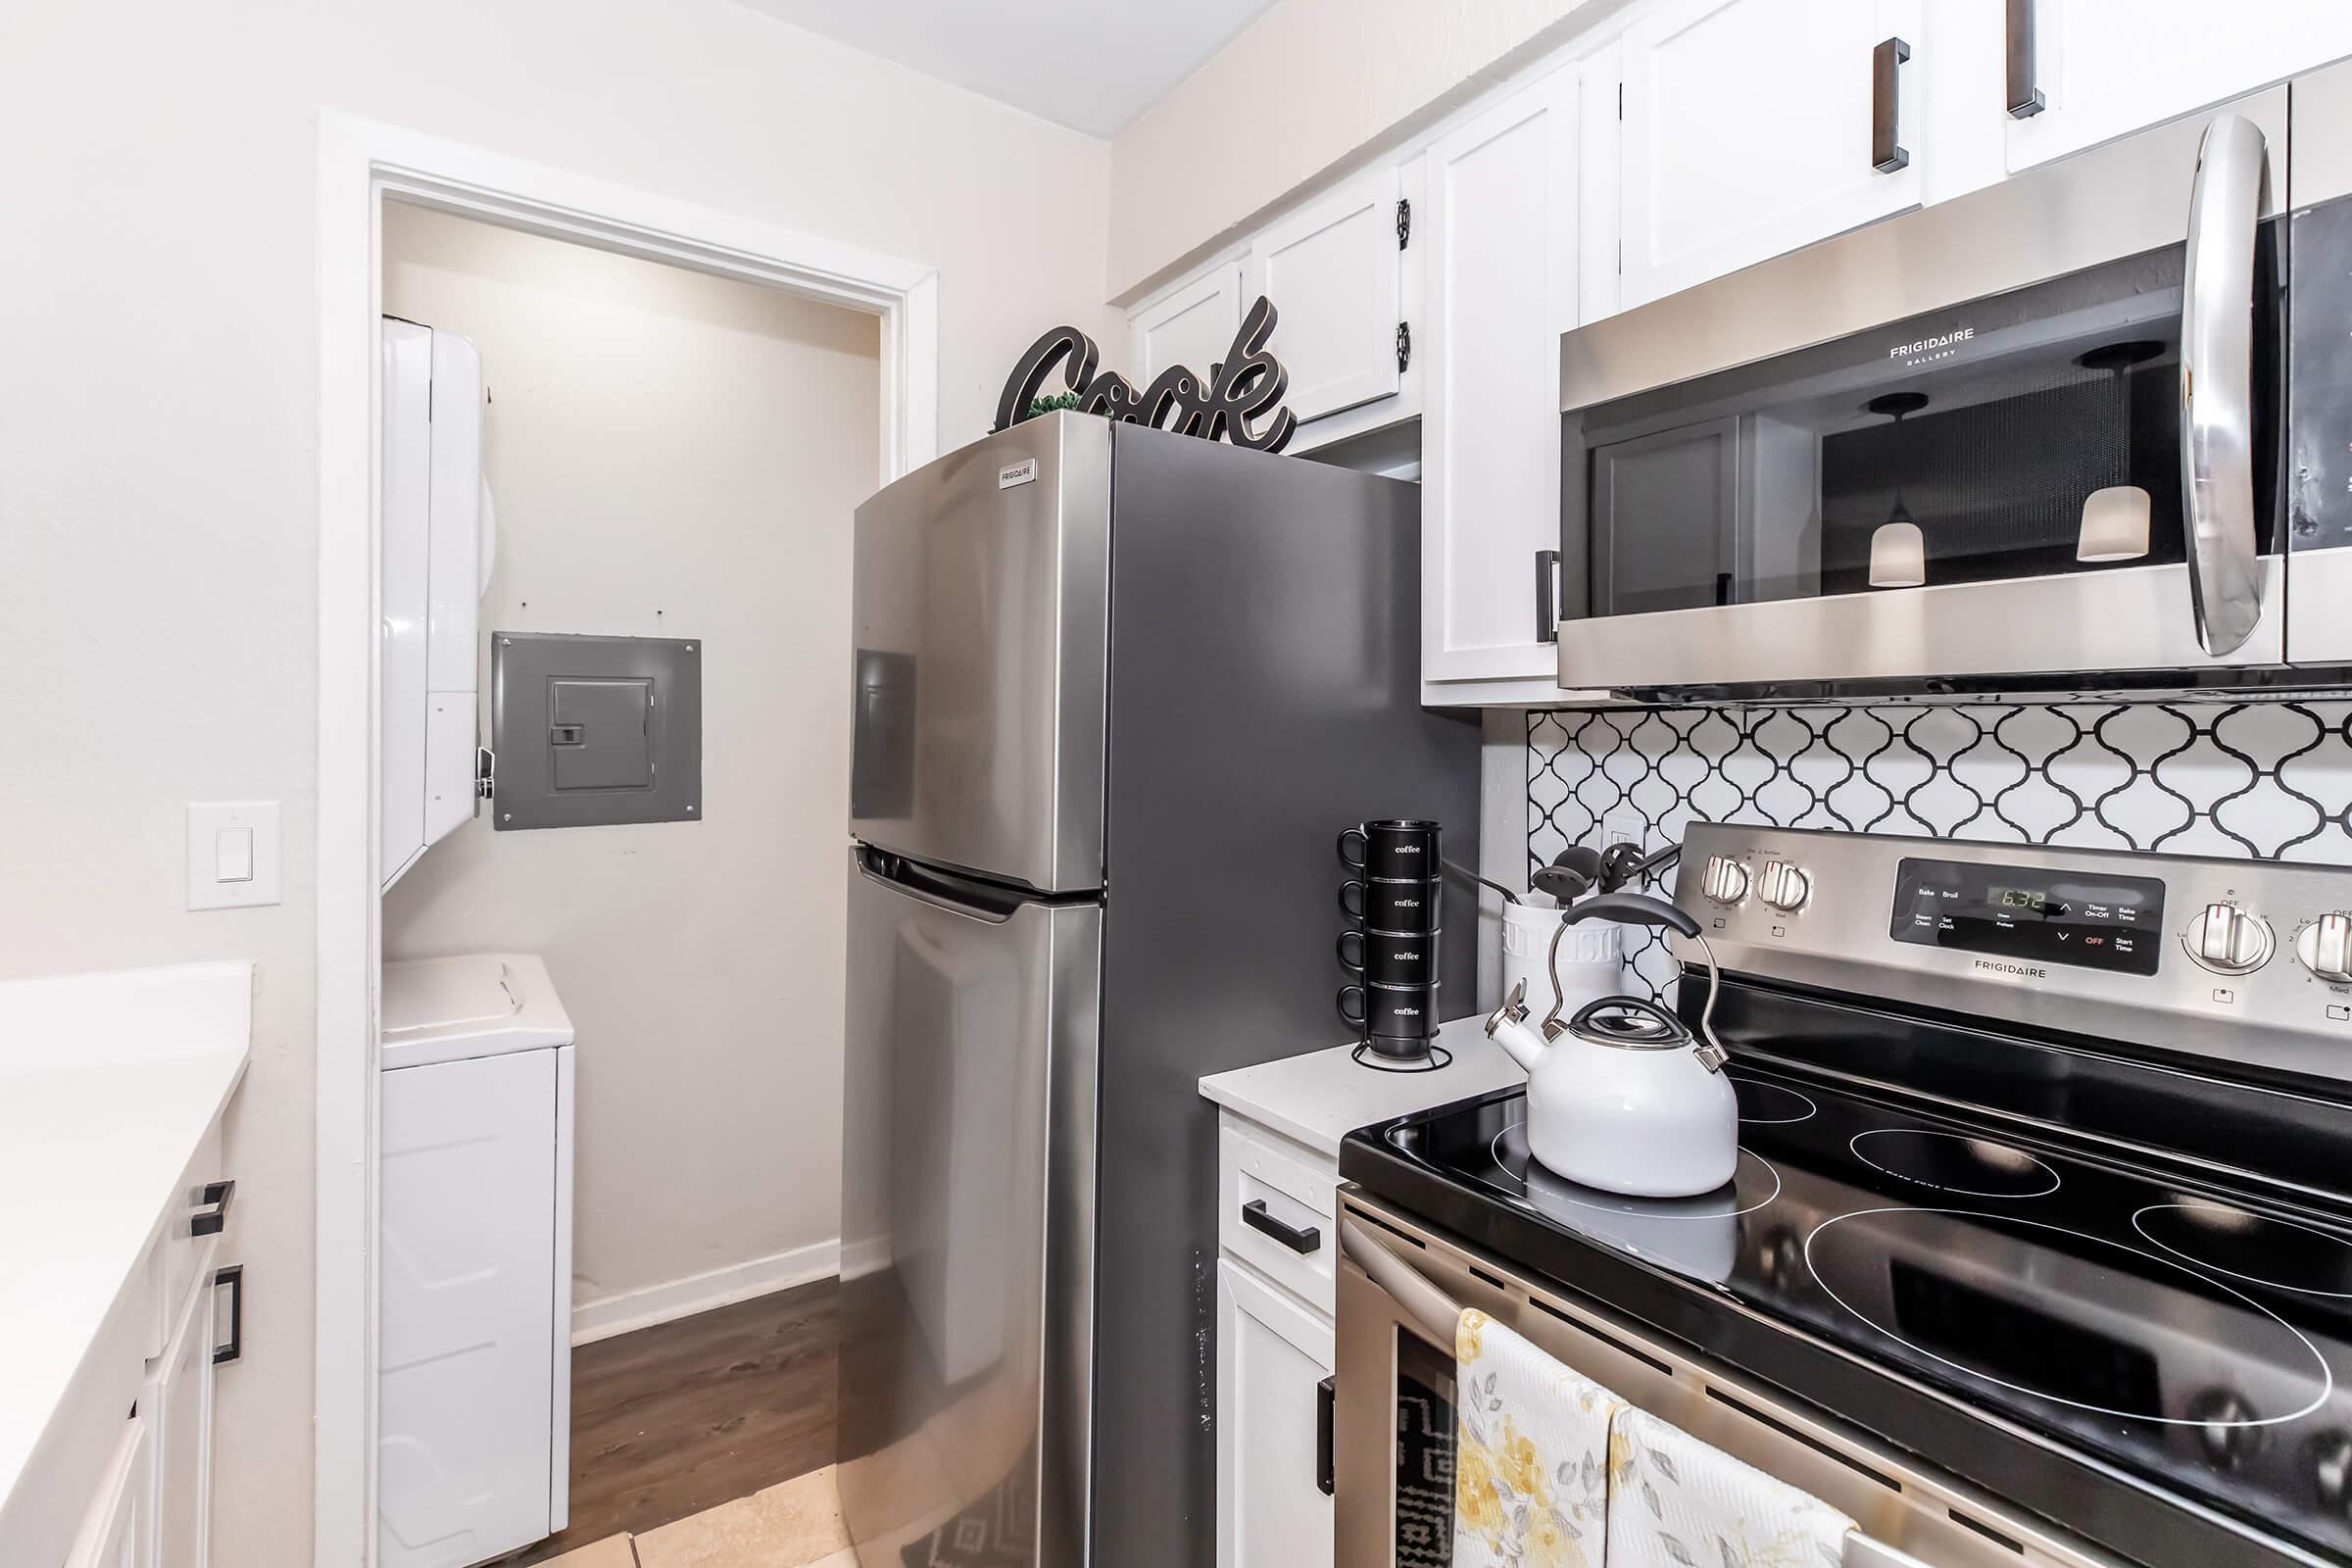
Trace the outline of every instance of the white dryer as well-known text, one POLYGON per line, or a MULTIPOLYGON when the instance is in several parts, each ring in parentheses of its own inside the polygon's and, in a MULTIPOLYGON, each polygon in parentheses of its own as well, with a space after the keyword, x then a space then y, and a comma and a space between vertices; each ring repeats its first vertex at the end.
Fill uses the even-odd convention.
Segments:
POLYGON ((382 322, 382 371, 380 769, 382 885, 388 888, 430 847, 475 813, 478 759, 479 600, 487 586, 495 553, 494 512, 483 472, 484 368, 474 345, 454 334, 387 316, 382 322))

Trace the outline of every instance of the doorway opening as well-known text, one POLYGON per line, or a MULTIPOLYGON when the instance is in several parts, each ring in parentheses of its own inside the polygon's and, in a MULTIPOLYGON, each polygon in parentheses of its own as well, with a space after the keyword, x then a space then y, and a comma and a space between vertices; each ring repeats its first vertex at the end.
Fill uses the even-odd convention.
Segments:
MULTIPOLYGON (((783 1538, 744 1543, 746 1562, 811 1563, 828 1554, 832 1298, 838 1245, 840 988, 839 831, 846 812, 849 514, 875 486, 928 457, 935 437, 935 278, 928 269, 392 129, 327 116, 321 135, 321 509, 317 1555, 321 1562, 399 1562, 414 1540, 473 1527, 457 1502, 528 1481, 529 1456, 494 1417, 538 1402, 552 1539, 433 1560, 536 1562, 586 1545, 581 1562, 721 1561, 690 1539, 760 1518, 815 1517, 804 1549, 783 1538), (406 851, 407 752, 386 743, 409 692, 392 620, 401 585, 386 578, 396 491, 391 359, 413 328, 477 356, 482 504, 474 722, 491 743, 499 653, 523 642, 691 643, 702 702, 692 815, 531 831, 492 800, 406 851), (421 1442, 434 1397, 455 1398, 481 1441, 421 1442), (453 1006, 486 971, 507 1003, 453 1006)), ((631 789, 602 755, 567 782, 610 797, 631 789)), ((427 402, 461 385, 432 354, 427 402)), ((535 743, 561 746, 579 714, 566 711, 535 743)))

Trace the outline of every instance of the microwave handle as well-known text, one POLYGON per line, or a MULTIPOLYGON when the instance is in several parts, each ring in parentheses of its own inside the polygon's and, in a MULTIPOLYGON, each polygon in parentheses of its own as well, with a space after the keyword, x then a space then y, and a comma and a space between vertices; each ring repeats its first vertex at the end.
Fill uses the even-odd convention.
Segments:
POLYGON ((2234 114, 2219 115, 2203 133, 2192 185, 2182 304, 2180 377, 2182 487, 2192 606, 2199 641, 2210 656, 2227 656, 2248 641, 2262 616, 2260 564, 2256 548, 2252 424, 2255 255, 2265 153, 2264 135, 2251 122, 2234 114))

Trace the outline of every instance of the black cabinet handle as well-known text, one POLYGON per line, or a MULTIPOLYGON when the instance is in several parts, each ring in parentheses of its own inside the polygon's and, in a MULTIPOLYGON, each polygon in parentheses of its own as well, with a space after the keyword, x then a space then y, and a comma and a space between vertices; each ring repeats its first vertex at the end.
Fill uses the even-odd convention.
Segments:
POLYGON ((2006 0, 2006 112, 2012 119, 2027 119, 2041 113, 2046 106, 2045 96, 2037 85, 2034 0, 2006 0))
POLYGON ((1872 165, 1875 171, 1886 174, 1908 167, 1909 155, 1899 142, 1899 67, 1911 58, 1911 47, 1899 37, 1890 37, 1877 45, 1873 53, 1872 165))
POLYGON ((194 1237, 220 1234, 223 1230, 236 1184, 232 1179, 206 1184, 202 1193, 202 1206, 189 1220, 189 1233, 194 1237))
POLYGON ((1562 556, 1559 550, 1540 550, 1535 553, 1536 582, 1536 635, 1538 643, 1556 643, 1558 619, 1556 582, 1562 556))
POLYGON ((1318 1490, 1327 1496, 1334 1494, 1336 1488, 1335 1459, 1335 1412, 1336 1389, 1334 1377, 1324 1377, 1318 1384, 1318 1398, 1316 1432, 1316 1470, 1318 1490))
POLYGON ((1251 1200, 1242 1206, 1243 1223, 1267 1235, 1291 1250, 1302 1255, 1316 1251, 1321 1246, 1320 1229, 1314 1226, 1295 1227, 1271 1216, 1263 1200, 1251 1200))
POLYGON ((225 1344, 220 1343, 217 1335, 212 1358, 215 1365, 222 1364, 240 1359, 242 1350, 243 1265, 224 1266, 214 1273, 212 1285, 214 1289, 227 1288, 230 1293, 228 1311, 228 1332, 225 1344))

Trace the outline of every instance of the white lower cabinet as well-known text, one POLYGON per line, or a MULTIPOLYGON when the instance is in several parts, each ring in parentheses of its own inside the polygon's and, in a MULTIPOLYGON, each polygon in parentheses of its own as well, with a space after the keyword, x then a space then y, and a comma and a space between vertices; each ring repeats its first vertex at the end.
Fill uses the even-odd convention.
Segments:
POLYGON ((151 1419, 158 1437, 155 1453, 154 1514, 156 1545, 153 1568, 204 1568, 209 1561, 210 1497, 213 1463, 213 1411, 216 1293, 206 1272, 203 1285, 191 1291, 163 1356, 153 1366, 140 1402, 142 1416, 151 1419))
POLYGON ((1228 1110, 1220 1116, 1219 1246, 1217 1336, 1217 1568, 1328 1568, 1334 1561, 1334 1504, 1329 1483, 1329 1385, 1335 1367, 1334 1270, 1338 1247, 1336 1159, 1228 1110))
POLYGON ((123 1425, 119 1446, 65 1562, 65 1568, 147 1568, 153 1538, 153 1446, 149 1423, 142 1413, 134 1413, 123 1425))
MULTIPOLYGON (((121 1369, 122 1403, 89 1412, 89 1420, 108 1419, 117 1429, 113 1451, 80 1510, 80 1524, 62 1559, 65 1568, 205 1568, 209 1562, 217 1323, 217 1240, 233 1184, 219 1183, 220 1143, 217 1126, 206 1139, 157 1235, 132 1274, 134 1298, 123 1308, 139 1327, 97 1352, 121 1369)), ((17 1568, 12 1542, 0 1546, 0 1561, 17 1568)))
POLYGON ((1219 1264, 1218 1568, 1328 1568, 1334 1561, 1334 1503, 1330 1491, 1330 1381, 1335 1367, 1333 1323, 1228 1257, 1219 1264))

